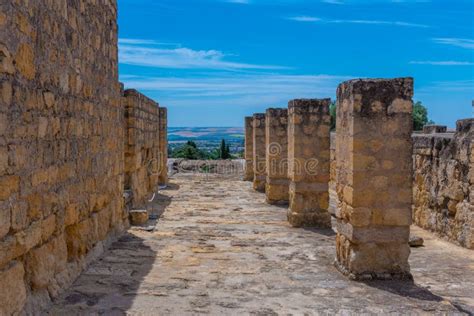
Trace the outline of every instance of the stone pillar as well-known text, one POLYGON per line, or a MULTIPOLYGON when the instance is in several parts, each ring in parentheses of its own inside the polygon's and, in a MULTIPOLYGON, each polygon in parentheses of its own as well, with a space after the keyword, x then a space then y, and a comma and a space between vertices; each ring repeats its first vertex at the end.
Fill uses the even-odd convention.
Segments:
POLYGON ((265 192, 266 170, 266 159, 265 136, 265 114, 261 113, 253 114, 253 163, 254 171, 253 188, 258 191, 265 192))
POLYGON ((275 109, 271 108, 266 110, 266 121, 265 125, 266 131, 266 178, 266 202, 272 204, 284 204, 288 203, 288 136, 287 132, 288 124, 288 109, 275 109))
POLYGON ((245 168, 244 181, 253 181, 254 177, 253 158, 253 117, 246 117, 245 120, 245 168))
POLYGON ((166 185, 168 182, 168 171, 167 162, 168 156, 167 123, 167 108, 161 107, 159 109, 160 125, 159 123, 160 129, 159 133, 160 141, 159 139, 160 155, 159 181, 160 185, 166 185))
POLYGON ((353 80, 342 83, 337 90, 336 188, 340 203, 336 211, 337 223, 336 247, 337 251, 336 265, 340 271, 353 279, 361 280, 370 279, 407 279, 411 278, 408 260, 410 249, 408 244, 411 220, 412 196, 412 133, 413 123, 412 114, 413 78, 399 78, 390 80, 379 79, 353 80))
POLYGON ((303 99, 289 101, 288 118, 288 157, 289 161, 288 172, 290 182, 288 220, 292 226, 297 227, 311 226, 324 227, 330 227, 331 218, 328 211, 329 201, 328 185, 330 178, 330 115, 329 111, 330 99, 303 99))

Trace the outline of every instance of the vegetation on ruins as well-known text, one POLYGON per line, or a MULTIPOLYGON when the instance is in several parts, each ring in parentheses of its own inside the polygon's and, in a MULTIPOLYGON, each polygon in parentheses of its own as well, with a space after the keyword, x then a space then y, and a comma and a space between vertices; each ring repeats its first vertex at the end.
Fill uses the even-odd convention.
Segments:
POLYGON ((419 101, 418 100, 415 104, 414 102, 413 111, 413 123, 414 123, 413 127, 415 131, 417 131, 422 130, 425 125, 429 124, 433 124, 434 122, 428 118, 428 111, 426 107, 419 101))

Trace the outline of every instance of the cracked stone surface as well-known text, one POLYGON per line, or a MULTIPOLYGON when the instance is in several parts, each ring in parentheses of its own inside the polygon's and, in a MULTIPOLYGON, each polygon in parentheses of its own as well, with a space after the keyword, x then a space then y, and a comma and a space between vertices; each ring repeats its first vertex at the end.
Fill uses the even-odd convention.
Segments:
POLYGON ((101 259, 93 263, 57 301, 50 311, 50 315, 125 315, 194 315, 198 314, 255 315, 296 315, 369 313, 418 314, 422 313, 457 314, 474 314, 474 252, 445 242, 418 228, 412 227, 414 234, 424 238, 426 246, 412 249, 410 260, 414 283, 403 281, 375 281, 363 283, 348 280, 334 268, 335 248, 335 234, 330 230, 303 229, 291 228, 286 219, 286 208, 265 204, 265 196, 252 190, 251 183, 216 175, 176 174, 171 180, 171 187, 161 192, 153 205, 151 227, 131 229, 107 251, 101 259))

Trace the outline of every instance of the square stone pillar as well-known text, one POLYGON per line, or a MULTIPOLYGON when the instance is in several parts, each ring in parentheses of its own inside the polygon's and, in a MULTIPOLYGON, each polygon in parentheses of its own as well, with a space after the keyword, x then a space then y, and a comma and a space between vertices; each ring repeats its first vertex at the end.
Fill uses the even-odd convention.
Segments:
POLYGON ((399 78, 390 80, 378 79, 353 80, 342 83, 337 90, 336 190, 338 195, 339 204, 336 210, 337 224, 337 254, 336 265, 340 271, 353 279, 361 280, 370 279, 407 279, 411 278, 408 260, 410 249, 408 245, 412 210, 412 137, 413 121, 412 114, 413 78, 399 78))
POLYGON ((168 169, 167 165, 168 155, 168 146, 167 123, 167 108, 161 107, 159 109, 160 124, 159 122, 160 129, 159 134, 160 139, 159 142, 160 153, 159 184, 164 185, 168 184, 168 169))
POLYGON ((331 217, 328 211, 329 201, 328 185, 330 178, 330 115, 329 111, 330 99, 303 99, 289 101, 288 118, 288 157, 289 161, 288 172, 290 182, 289 191, 289 201, 288 220, 291 225, 295 227, 313 226, 320 227, 330 227, 331 217))
POLYGON ((284 204, 288 203, 288 187, 289 183, 288 178, 288 136, 287 132, 288 126, 288 109, 275 109, 271 108, 266 110, 266 121, 265 125, 266 129, 266 187, 266 201, 270 204, 284 204))
POLYGON ((263 192, 265 191, 266 171, 266 161, 265 126, 265 114, 261 113, 253 114, 253 163, 254 171, 253 188, 258 191, 263 192))
POLYGON ((245 166, 244 181, 253 181, 254 177, 253 156, 253 117, 245 117, 245 157, 244 155, 245 161, 245 166))

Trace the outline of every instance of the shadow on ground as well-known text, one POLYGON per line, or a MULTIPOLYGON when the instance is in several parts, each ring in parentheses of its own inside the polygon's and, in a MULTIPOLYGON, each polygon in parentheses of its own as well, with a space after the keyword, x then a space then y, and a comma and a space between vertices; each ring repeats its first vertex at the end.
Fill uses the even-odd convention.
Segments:
POLYGON ((92 263, 89 267, 64 295, 54 303, 58 304, 50 311, 48 315, 64 315, 107 314, 124 315, 132 307, 136 293, 140 292, 140 288, 145 277, 153 267, 157 251, 145 244, 143 239, 131 233, 126 233, 110 246, 102 258, 92 263))

